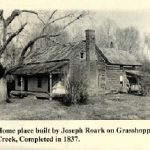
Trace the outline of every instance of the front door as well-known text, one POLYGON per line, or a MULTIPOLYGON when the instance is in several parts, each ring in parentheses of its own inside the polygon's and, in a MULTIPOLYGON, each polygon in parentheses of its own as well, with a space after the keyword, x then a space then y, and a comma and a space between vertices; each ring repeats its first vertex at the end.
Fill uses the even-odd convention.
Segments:
POLYGON ((28 78, 26 77, 24 77, 24 90, 27 91, 28 91, 28 78))

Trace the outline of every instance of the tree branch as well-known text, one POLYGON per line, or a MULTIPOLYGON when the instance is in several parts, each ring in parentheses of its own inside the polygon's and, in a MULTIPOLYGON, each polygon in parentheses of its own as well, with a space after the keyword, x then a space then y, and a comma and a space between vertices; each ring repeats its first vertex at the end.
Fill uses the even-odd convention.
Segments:
POLYGON ((42 30, 41 33, 42 34, 46 28, 47 28, 49 24, 48 24, 51 19, 52 19, 54 15, 57 11, 58 10, 54 10, 51 14, 47 21, 48 22, 43 25, 45 25, 42 30))
MULTIPOLYGON (((65 25, 60 31, 55 34, 50 35, 48 34, 40 35, 29 41, 25 47, 23 49, 20 56, 19 63, 20 64, 22 64, 25 57, 25 55, 29 47, 33 46, 34 43, 38 40, 44 38, 48 38, 60 36, 65 29, 76 21, 85 16, 86 14, 83 13, 79 15, 65 25)), ((48 25, 55 22, 56 21, 61 20, 68 17, 72 15, 73 14, 68 14, 70 15, 66 15, 62 17, 58 18, 54 20, 49 23, 48 24, 48 25)), ((54 14, 56 11, 51 14, 54 15, 54 14)))
POLYGON ((51 14, 47 22, 47 23, 52 19, 54 15, 58 10, 54 10, 51 14))
POLYGON ((0 10, 0 20, 3 20, 3 10, 0 10))
POLYGON ((6 24, 5 23, 6 27, 18 16, 22 13, 24 13, 24 12, 33 14, 38 15, 36 16, 40 19, 39 20, 43 22, 43 21, 39 16, 37 12, 29 10, 14 10, 11 14, 6 20, 5 22, 6 24))
POLYGON ((21 31, 22 33, 22 31, 27 24, 26 22, 25 24, 21 26, 18 30, 11 35, 10 36, 6 41, 4 44, 0 49, 1 50, 0 53, 0 57, 2 54, 5 50, 7 46, 12 40, 13 38, 17 36, 21 31))
POLYGON ((65 29, 76 21, 85 16, 87 14, 81 14, 74 19, 68 23, 63 27, 63 31, 65 29))
POLYGON ((70 14, 57 18, 47 24, 49 25, 56 22, 57 21, 70 17, 74 14, 70 13, 70 14))
POLYGON ((14 10, 11 14, 6 20, 5 23, 6 21, 6 26, 8 26, 15 18, 21 14, 21 11, 19 10, 14 10))
POLYGON ((38 40, 44 38, 49 38, 47 37, 51 38, 49 37, 55 37, 61 35, 59 34, 47 35, 46 33, 46 35, 42 35, 34 38, 35 39, 30 40, 23 49, 20 56, 19 63, 20 64, 22 64, 25 57, 25 55, 29 47, 33 46, 34 43, 38 40))

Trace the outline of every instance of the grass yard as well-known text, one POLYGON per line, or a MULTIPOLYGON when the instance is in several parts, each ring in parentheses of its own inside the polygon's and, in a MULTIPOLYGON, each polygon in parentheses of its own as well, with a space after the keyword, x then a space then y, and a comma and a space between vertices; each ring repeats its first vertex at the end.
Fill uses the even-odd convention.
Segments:
POLYGON ((6 103, 4 102, 0 104, 0 120, 62 120, 96 120, 107 120, 112 119, 110 120, 116 119, 114 120, 123 119, 150 119, 150 97, 142 97, 133 95, 121 94, 117 94, 109 95, 111 94, 107 95, 104 95, 100 97, 91 97, 86 105, 73 105, 68 107, 63 105, 59 102, 58 101, 38 100, 33 97, 28 97, 21 99, 19 99, 15 98, 11 99, 13 103, 6 103))

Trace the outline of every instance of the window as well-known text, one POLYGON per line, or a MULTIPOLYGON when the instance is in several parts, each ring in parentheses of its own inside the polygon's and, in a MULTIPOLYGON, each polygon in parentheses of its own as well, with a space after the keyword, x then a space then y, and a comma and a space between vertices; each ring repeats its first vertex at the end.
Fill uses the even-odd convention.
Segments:
POLYGON ((42 87, 42 79, 43 78, 39 77, 37 79, 37 87, 40 88, 42 87))
POLYGON ((85 55, 84 57, 84 52, 81 52, 80 54, 80 58, 83 59, 84 59, 85 55))
POLYGON ((21 86, 21 77, 19 75, 18 80, 18 86, 21 86))
POLYGON ((120 65, 120 70, 123 70, 124 69, 123 65, 120 65))
POLYGON ((114 45, 112 41, 110 44, 110 48, 114 48, 114 45))
POLYGON ((134 69, 136 69, 136 67, 134 66, 131 67, 134 69))

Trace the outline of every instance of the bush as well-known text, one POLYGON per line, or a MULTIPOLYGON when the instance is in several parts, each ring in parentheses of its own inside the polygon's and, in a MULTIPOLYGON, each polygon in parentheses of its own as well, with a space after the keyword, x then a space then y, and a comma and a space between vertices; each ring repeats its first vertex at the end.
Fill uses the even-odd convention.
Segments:
POLYGON ((88 93, 87 92, 85 93, 80 93, 80 98, 76 101, 80 104, 86 104, 88 100, 88 93))
POLYGON ((63 101, 62 101, 64 105, 69 106, 72 104, 72 99, 70 94, 68 94, 64 96, 63 101))
POLYGON ((84 104, 86 103, 88 99, 87 86, 87 77, 86 72, 82 65, 81 65, 74 67, 72 72, 69 76, 67 81, 66 86, 68 93, 67 97, 66 98, 65 96, 66 100, 64 100, 64 104, 70 105, 73 104, 84 104))
POLYGON ((82 79, 71 80, 70 78, 67 88, 68 92, 68 95, 64 98, 66 98, 66 102, 64 103, 74 104, 79 103, 77 104, 82 104, 87 102, 88 98, 87 89, 86 84, 82 83, 84 82, 80 80, 82 79))
POLYGON ((142 74, 140 82, 142 90, 141 89, 141 94, 145 96, 148 95, 150 95, 150 62, 149 61, 145 59, 143 62, 141 72, 142 70, 142 74))
POLYGON ((141 82, 140 80, 141 84, 140 82, 141 86, 142 90, 141 88, 141 94, 145 96, 148 95, 150 95, 150 77, 146 75, 145 75, 141 77, 141 82))

